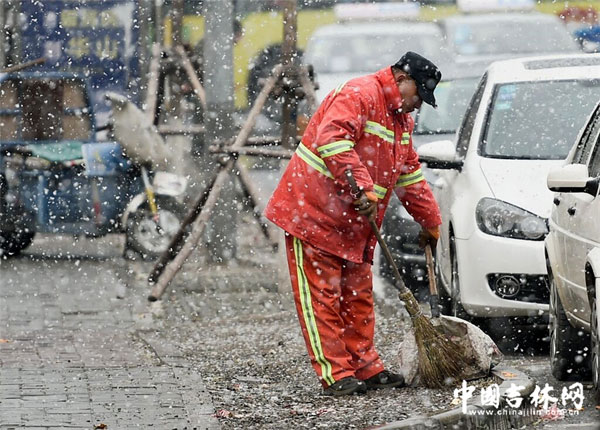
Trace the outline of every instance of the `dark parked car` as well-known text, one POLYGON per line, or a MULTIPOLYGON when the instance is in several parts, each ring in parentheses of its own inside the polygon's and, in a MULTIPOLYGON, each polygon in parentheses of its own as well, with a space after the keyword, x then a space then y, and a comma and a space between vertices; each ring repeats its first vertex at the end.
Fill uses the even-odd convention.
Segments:
MULTIPOLYGON (((470 74, 454 78, 450 77, 440 82, 436 89, 437 110, 424 104, 416 115, 413 136, 413 144, 416 148, 425 143, 436 140, 453 139, 462 119, 463 115, 480 78, 484 63, 479 64, 466 68, 470 74)), ((418 235, 421 228, 419 224, 415 222, 397 198, 392 198, 383 223, 383 232, 394 257, 405 277, 408 284, 414 286, 413 290, 418 293, 424 284, 426 269, 424 252, 418 245, 418 235)), ((383 254, 380 259, 380 273, 384 278, 392 280, 393 273, 383 254)), ((437 176, 423 165, 422 170, 427 181, 432 184, 437 176)))

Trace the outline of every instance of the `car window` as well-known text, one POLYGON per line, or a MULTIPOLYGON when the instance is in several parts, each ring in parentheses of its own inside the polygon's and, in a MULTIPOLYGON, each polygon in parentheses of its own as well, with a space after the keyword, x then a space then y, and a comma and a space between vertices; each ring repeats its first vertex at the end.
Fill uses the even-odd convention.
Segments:
POLYGON ((417 116, 414 134, 448 134, 456 132, 478 83, 479 78, 467 78, 440 82, 435 89, 435 96, 438 107, 435 109, 429 105, 425 104, 420 108, 417 116))
POLYGON ((462 159, 466 154, 475 122, 477 112, 481 102, 486 85, 487 78, 487 74, 484 74, 475 93, 470 101, 469 106, 464 116, 458 136, 457 149, 457 155, 462 159))
POLYGON ((525 159, 562 159, 566 157, 584 123, 600 97, 600 82, 592 80, 556 80, 549 81, 510 83, 496 86, 486 123, 486 128, 479 149, 480 155, 487 157, 525 159))
POLYGON ((572 38, 560 22, 538 21, 532 20, 525 25, 522 21, 513 21, 503 20, 492 25, 489 21, 462 23, 457 23, 449 28, 449 41, 458 55, 489 55, 558 52, 574 52, 577 48, 572 38))
POLYGON ((591 148, 595 143, 598 138, 598 134, 600 131, 600 116, 598 113, 600 110, 600 103, 591 117, 582 134, 581 138, 577 143, 577 147, 573 159, 573 163, 586 164, 591 148))
POLYGON ((359 34, 344 34, 333 36, 315 38, 311 42, 306 52, 306 62, 312 64, 317 73, 370 73, 389 65, 393 64, 398 60, 400 53, 408 51, 418 52, 435 62, 440 57, 439 34, 434 33, 430 34, 375 34, 371 35, 359 34))

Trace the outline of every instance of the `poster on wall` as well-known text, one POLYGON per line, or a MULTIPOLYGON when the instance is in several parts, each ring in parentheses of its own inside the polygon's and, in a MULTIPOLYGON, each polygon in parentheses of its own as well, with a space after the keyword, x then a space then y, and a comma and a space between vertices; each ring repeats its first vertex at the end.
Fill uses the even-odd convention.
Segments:
POLYGON ((90 80, 92 102, 100 123, 109 110, 109 106, 104 99, 104 95, 108 90, 125 94, 134 102, 138 102, 139 72, 139 27, 137 2, 130 0, 25 0, 21 1, 20 27, 22 42, 22 58, 26 61, 42 57, 47 61, 36 69, 50 72, 68 72, 81 73, 90 80))

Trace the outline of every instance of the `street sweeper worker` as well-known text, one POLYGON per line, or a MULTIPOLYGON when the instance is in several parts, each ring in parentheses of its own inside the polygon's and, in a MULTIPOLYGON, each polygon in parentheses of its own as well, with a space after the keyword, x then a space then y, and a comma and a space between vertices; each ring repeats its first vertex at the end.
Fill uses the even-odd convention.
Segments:
POLYGON ((410 114, 424 102, 435 107, 434 90, 442 75, 431 61, 413 52, 407 52, 397 63, 369 75, 350 80, 329 93, 311 119, 299 144, 265 210, 265 216, 285 231, 286 252, 295 302, 303 334, 312 364, 327 395, 363 394, 368 389, 399 387, 405 385, 402 375, 387 371, 374 346, 374 315, 371 268, 376 239, 369 224, 369 218, 381 226, 386 207, 394 191, 407 210, 422 227, 420 237, 423 248, 428 243, 434 248, 437 242, 441 220, 439 208, 423 175, 411 138, 414 122, 410 114), (361 191, 357 194, 352 193, 346 174, 349 169, 361 191))

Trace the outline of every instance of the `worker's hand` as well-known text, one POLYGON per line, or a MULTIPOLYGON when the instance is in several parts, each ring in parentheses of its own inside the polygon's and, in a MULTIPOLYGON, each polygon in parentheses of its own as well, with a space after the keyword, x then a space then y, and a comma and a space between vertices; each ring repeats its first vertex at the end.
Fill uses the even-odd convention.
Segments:
POLYGON ((377 213, 378 198, 373 192, 367 191, 363 191, 359 196, 353 203, 358 213, 367 217, 369 221, 373 221, 376 219, 377 213))
POLYGON ((440 234, 440 227, 436 226, 428 229, 424 228, 420 231, 419 236, 419 246, 424 249, 428 243, 431 247, 433 253, 435 250, 440 234))

